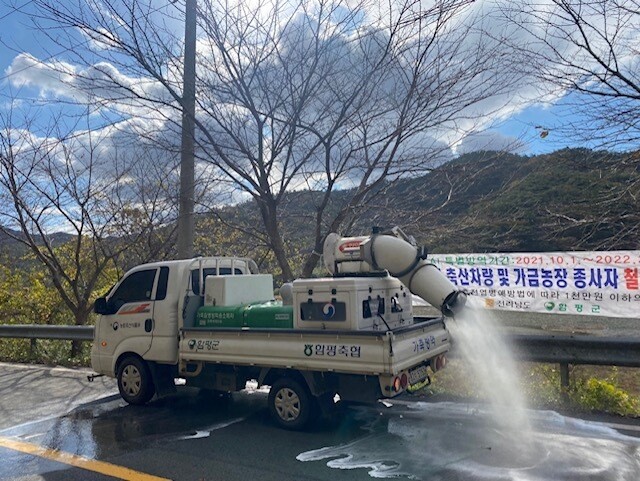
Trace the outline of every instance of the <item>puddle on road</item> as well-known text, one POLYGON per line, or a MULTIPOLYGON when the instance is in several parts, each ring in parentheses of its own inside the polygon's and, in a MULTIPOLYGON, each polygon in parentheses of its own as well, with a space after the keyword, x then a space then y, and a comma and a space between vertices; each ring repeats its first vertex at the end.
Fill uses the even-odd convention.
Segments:
POLYGON ((212 432, 218 430, 223 429, 234 424, 244 421, 247 417, 240 417, 225 422, 221 422, 207 427, 189 434, 182 435, 176 438, 178 440, 185 440, 200 439, 205 438, 210 436, 212 432))
POLYGON ((98 403, 89 403, 59 417, 41 419, 0 431, 0 435, 27 441, 47 447, 91 458, 102 458, 163 443, 172 440, 198 439, 210 436, 213 431, 241 422, 263 407, 264 401, 260 396, 239 396, 235 401, 228 397, 200 393, 186 392, 154 401, 145 406, 130 406, 118 397, 98 403))
MULTIPOLYGON (((83 405, 59 417, 40 419, 0 431, 0 435, 93 459, 104 459, 181 440, 199 439, 211 436, 212 432, 243 421, 264 406, 264 395, 252 396, 239 396, 234 400, 225 396, 218 396, 191 389, 163 399, 153 401, 145 406, 129 406, 119 397, 83 405)), ((36 475, 68 469, 67 465, 8 452, 0 458, 0 480, 14 478, 16 469, 36 475)))
POLYGON ((303 453, 296 458, 301 461, 327 460, 328 467, 339 469, 367 468, 370 476, 376 478, 403 477, 433 481, 444 480, 468 480, 559 481, 563 480, 636 481, 640 478, 640 439, 625 436, 601 424, 568 418, 551 411, 530 411, 531 433, 528 441, 523 441, 519 432, 496 428, 487 405, 448 403, 417 403, 406 406, 397 405, 374 418, 370 409, 362 408, 357 411, 360 417, 373 419, 367 428, 370 434, 349 444, 327 447, 303 453))

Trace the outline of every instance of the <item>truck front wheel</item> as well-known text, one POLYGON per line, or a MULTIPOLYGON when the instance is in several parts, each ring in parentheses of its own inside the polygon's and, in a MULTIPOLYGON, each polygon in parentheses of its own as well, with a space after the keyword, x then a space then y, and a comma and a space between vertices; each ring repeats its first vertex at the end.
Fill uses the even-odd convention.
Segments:
POLYGON ((130 404, 139 405, 145 404, 153 397, 155 390, 150 370, 146 363, 137 357, 133 356, 128 356, 121 361, 118 368, 117 377, 119 391, 124 400, 130 404))
POLYGON ((296 380, 288 378, 281 378, 272 385, 269 395, 269 407, 271 415, 277 424, 286 429, 296 430, 305 427, 310 419, 313 408, 314 401, 308 389, 296 380))

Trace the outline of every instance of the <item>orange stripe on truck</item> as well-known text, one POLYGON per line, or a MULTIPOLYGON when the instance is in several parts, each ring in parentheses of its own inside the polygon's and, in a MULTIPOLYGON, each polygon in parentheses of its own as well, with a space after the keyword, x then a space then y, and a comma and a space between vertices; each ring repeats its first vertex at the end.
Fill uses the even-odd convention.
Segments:
POLYGON ((117 315, 124 315, 141 313, 145 313, 150 311, 150 303, 144 303, 146 304, 141 304, 134 307, 119 311, 117 315))

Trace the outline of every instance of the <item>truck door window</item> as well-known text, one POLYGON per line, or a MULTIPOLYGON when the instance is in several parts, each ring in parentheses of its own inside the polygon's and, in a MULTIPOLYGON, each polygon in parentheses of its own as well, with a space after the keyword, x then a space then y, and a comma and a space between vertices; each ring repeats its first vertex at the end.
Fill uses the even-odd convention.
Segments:
POLYGON ((156 295, 155 300, 163 300, 166 298, 169 273, 169 267, 161 267, 156 291, 156 295))
POLYGON ((126 277, 110 299, 122 305, 126 303, 140 301, 150 300, 157 269, 149 269, 135 272, 126 277))

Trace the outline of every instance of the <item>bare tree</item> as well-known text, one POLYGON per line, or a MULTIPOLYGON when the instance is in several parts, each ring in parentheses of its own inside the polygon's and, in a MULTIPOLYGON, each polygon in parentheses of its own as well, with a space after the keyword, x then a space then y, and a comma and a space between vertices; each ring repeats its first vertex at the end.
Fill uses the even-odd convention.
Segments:
POLYGON ((274 251, 285 278, 293 277, 280 225, 285 221, 282 207, 293 188, 305 188, 315 192, 311 211, 304 214, 313 248, 304 261, 302 276, 310 275, 318 261, 325 235, 351 224, 371 202, 397 180, 426 172, 435 166, 447 144, 434 140, 444 131, 482 117, 473 107, 512 88, 515 79, 500 69, 499 43, 490 40, 481 30, 481 17, 466 13, 467 2, 451 1, 434 3, 426 10, 421 2, 405 2, 390 8, 368 3, 347 9, 341 1, 326 1, 315 3, 301 2, 282 25, 279 4, 265 4, 261 14, 254 14, 255 5, 222 10, 219 4, 208 3, 201 17, 208 51, 202 60, 209 63, 200 76, 206 87, 199 99, 202 110, 209 113, 210 131, 217 133, 203 138, 204 151, 215 154, 208 159, 235 181, 236 185, 253 197, 261 215, 265 236, 274 251), (368 23, 357 20, 366 16, 368 23))
MULTIPOLYGON (((198 2, 199 11, 197 140, 201 182, 212 176, 225 182, 208 184, 217 196, 221 185, 233 187, 236 199, 252 199, 259 213, 260 225, 246 229, 272 250, 285 280, 295 276, 289 259, 295 245, 283 232, 283 203, 291 202, 291 191, 308 189, 314 192, 311 210, 300 214, 312 239, 313 250, 306 257, 301 273, 308 276, 316 266, 325 236, 350 224, 392 182, 427 172, 451 143, 482 123, 485 116, 504 104, 516 78, 502 68, 501 44, 483 31, 484 16, 470 8, 467 0, 418 1, 408 0, 395 4, 338 0, 262 0, 252 3, 203 0, 198 2)), ((73 60, 84 67, 68 73, 74 88, 99 96, 103 105, 139 105, 137 109, 163 121, 163 128, 174 129, 180 106, 180 30, 170 23, 183 13, 173 7, 156 7, 148 0, 84 2, 72 5, 48 0, 35 0, 42 16, 34 18, 37 26, 53 40, 63 44, 73 60), (78 42, 79 31, 86 40, 78 42)))
POLYGON ((638 214, 638 182, 632 180, 638 168, 638 152, 640 148, 640 70, 638 62, 640 55, 637 38, 640 27, 640 2, 636 0, 551 0, 545 3, 503 3, 502 12, 517 30, 510 47, 515 54, 514 65, 521 73, 537 80, 542 94, 555 101, 560 107, 560 114, 556 125, 542 126, 542 133, 554 135, 554 130, 590 145, 628 152, 624 155, 615 153, 605 155, 601 152, 582 152, 585 161, 607 162, 609 171, 601 177, 600 185, 608 185, 610 176, 626 179, 622 184, 608 190, 594 188, 591 193, 591 210, 570 215, 560 207, 546 208, 550 230, 560 236, 570 233, 580 232, 576 247, 587 245, 600 249, 608 249, 634 245, 634 238, 640 229, 638 214))
MULTIPOLYGON (((171 227, 159 234, 160 227, 175 219, 175 211, 168 197, 176 194, 166 190, 176 182, 170 178, 172 169, 163 169, 146 159, 141 151, 129 153, 126 162, 120 162, 118 153, 94 132, 73 127, 71 136, 54 127, 38 134, 37 113, 24 117, 11 109, 0 114, 0 198, 4 207, 0 215, 0 229, 16 241, 22 243, 42 265, 77 325, 85 325, 89 320, 95 289, 108 270, 115 271, 122 267, 124 255, 132 257, 131 248, 136 248, 141 261, 164 256, 170 247, 171 227), (66 242, 58 241, 63 231, 66 242)), ((57 117, 52 123, 61 127, 63 119, 57 117)), ((79 347, 74 343, 74 356, 79 347)))
POLYGON ((640 2, 636 0, 551 0, 547 2, 504 2, 502 10, 514 30, 511 40, 515 67, 525 74, 540 81, 541 94, 552 98, 564 97, 559 103, 565 107, 557 126, 547 126, 570 133, 578 139, 600 146, 636 150, 640 139, 640 70, 637 65, 640 52, 637 41, 637 33, 640 29, 640 2))
MULTIPOLYGON (((557 205, 545 205, 540 217, 546 220, 545 230, 557 237, 574 236, 573 248, 604 250, 637 249, 639 245, 640 223, 640 180, 637 175, 640 170, 640 156, 638 152, 624 153, 581 149, 573 152, 576 157, 580 157, 583 163, 593 165, 594 174, 598 173, 599 181, 588 193, 589 209, 557 205)), ((584 171, 588 171, 588 167, 583 167, 584 171)))

